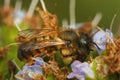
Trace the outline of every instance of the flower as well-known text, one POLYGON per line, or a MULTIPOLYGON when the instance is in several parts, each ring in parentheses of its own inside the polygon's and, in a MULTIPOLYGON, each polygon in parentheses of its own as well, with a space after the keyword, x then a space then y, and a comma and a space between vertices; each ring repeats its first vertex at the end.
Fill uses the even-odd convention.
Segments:
POLYGON ((25 17, 25 11, 21 10, 17 10, 19 11, 15 11, 13 14, 13 16, 14 22, 16 22, 17 24, 21 24, 23 20, 25 17))
POLYGON ((79 80, 85 80, 86 75, 87 76, 91 78, 94 78, 94 74, 91 68, 90 69, 90 65, 86 62, 82 63, 80 61, 76 60, 71 64, 72 72, 70 73, 69 74, 67 77, 69 79, 73 78, 77 78, 79 80))
POLYGON ((104 51, 106 47, 106 43, 109 43, 110 42, 110 38, 113 39, 113 33, 108 29, 106 29, 106 33, 102 31, 101 30, 96 33, 93 37, 93 41, 96 45, 95 44, 96 49, 100 55, 102 52, 103 51, 104 51), (109 36, 109 37, 108 38, 108 36, 109 36))
POLYGON ((31 80, 35 79, 39 76, 43 74, 43 70, 39 67, 42 66, 46 65, 45 64, 45 63, 42 58, 38 57, 34 59, 35 61, 34 65, 30 65, 29 67, 28 63, 24 65, 26 66, 23 67, 23 70, 18 72, 15 76, 18 80, 31 80))

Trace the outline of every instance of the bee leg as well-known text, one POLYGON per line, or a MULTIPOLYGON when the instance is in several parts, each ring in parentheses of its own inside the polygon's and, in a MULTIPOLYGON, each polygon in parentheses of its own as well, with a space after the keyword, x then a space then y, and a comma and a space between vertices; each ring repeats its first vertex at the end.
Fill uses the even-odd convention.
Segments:
POLYGON ((26 52, 24 50, 18 49, 18 54, 17 55, 19 59, 19 60, 23 61, 23 60, 27 59, 26 54, 26 52))
POLYGON ((52 61, 56 60, 54 58, 54 54, 52 54, 50 58, 51 62, 52 61))

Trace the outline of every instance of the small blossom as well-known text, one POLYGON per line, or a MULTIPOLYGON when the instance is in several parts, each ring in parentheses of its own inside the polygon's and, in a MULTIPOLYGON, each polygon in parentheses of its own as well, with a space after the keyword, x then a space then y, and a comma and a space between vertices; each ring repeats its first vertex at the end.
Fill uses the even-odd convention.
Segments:
POLYGON ((69 79, 73 78, 77 78, 79 80, 85 80, 86 75, 87 76, 91 78, 94 78, 94 74, 91 68, 90 69, 90 65, 86 62, 82 63, 81 62, 76 60, 77 61, 75 61, 71 64, 72 72, 66 77, 69 79))
POLYGON ((16 24, 21 24, 21 23, 25 17, 25 11, 21 10, 17 10, 19 11, 15 11, 13 15, 14 22, 18 23, 16 24))
POLYGON ((100 30, 100 31, 99 31, 93 36, 93 42, 96 44, 95 46, 97 51, 98 51, 99 54, 101 54, 103 50, 104 51, 106 47, 106 43, 110 42, 110 38, 113 39, 113 33, 110 30, 106 29, 106 33, 100 30), (110 36, 108 37, 108 36, 110 36), (109 38, 109 37, 111 37, 109 38))
POLYGON ((38 75, 42 75, 43 74, 43 70, 39 67, 45 65, 45 63, 42 58, 38 57, 34 59, 35 61, 34 65, 29 66, 28 63, 24 65, 26 66, 23 67, 23 70, 18 72, 15 76, 18 80, 30 80, 35 79, 38 75))

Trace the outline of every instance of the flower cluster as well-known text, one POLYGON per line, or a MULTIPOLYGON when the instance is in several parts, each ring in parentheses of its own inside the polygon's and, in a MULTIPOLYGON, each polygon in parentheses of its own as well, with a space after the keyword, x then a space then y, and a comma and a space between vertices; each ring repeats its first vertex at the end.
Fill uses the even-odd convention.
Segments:
POLYGON ((114 73, 120 73, 120 35, 118 38, 117 36, 114 40, 115 45, 112 44, 114 43, 111 43, 107 44, 107 50, 106 48, 107 54, 107 56, 103 56, 104 58, 104 60, 108 66, 109 72, 113 74, 114 73))
POLYGON ((99 54, 101 54, 103 50, 104 51, 106 48, 106 44, 110 42, 110 39, 113 39, 113 34, 110 30, 106 29, 106 32, 102 31, 101 30, 96 33, 93 37, 93 41, 96 45, 95 44, 96 50, 97 50, 99 54))
POLYGON ((15 76, 18 80, 31 80, 35 79, 36 80, 36 78, 42 78, 43 73, 43 69, 42 71, 41 66, 44 66, 45 64, 45 63, 42 58, 38 57, 36 58, 35 59, 35 63, 32 65, 28 65, 28 63, 26 64, 25 65, 22 70, 18 72, 15 76))
POLYGON ((86 62, 82 63, 79 61, 75 60, 71 65, 72 71, 74 71, 70 73, 67 77, 69 79, 73 78, 77 78, 79 80, 85 80, 86 75, 87 76, 91 78, 94 78, 94 74, 91 68, 90 69, 90 65, 86 62))

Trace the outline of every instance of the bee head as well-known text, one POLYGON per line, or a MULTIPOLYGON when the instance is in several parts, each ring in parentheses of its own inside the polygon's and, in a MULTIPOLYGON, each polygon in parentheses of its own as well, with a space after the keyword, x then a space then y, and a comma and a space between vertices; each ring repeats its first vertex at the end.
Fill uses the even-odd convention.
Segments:
POLYGON ((90 40, 89 36, 86 34, 81 33, 79 40, 79 44, 82 45, 87 45, 90 40))

